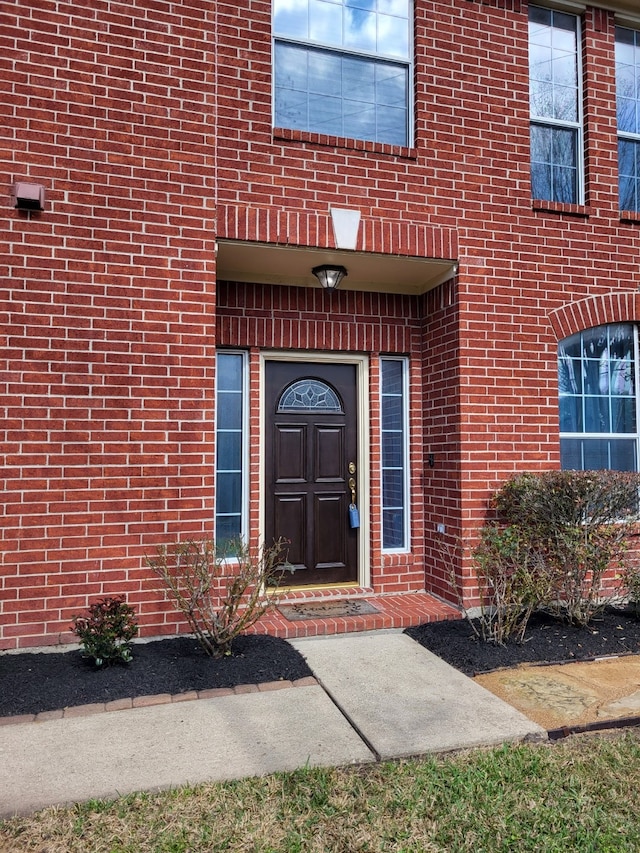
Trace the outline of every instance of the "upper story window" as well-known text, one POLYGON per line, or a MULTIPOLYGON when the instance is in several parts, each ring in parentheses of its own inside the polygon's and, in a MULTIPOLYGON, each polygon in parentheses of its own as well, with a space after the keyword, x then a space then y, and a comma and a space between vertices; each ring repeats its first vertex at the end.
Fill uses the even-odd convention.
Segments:
POLYGON ((529 9, 529 43, 531 168, 532 194, 534 199, 577 204, 582 202, 582 102, 578 48, 579 38, 579 21, 577 16, 531 5, 529 9))
POLYGON ((621 210, 640 212, 640 32, 622 28, 616 28, 616 74, 619 174, 619 205, 621 210))
POLYGON ((558 354, 561 464, 564 469, 638 471, 638 451, 640 436, 638 409, 638 336, 636 327, 631 323, 598 326, 576 334, 560 342, 558 354))
POLYGON ((403 146, 410 145, 410 101, 411 35, 410 0, 274 0, 274 59, 275 63, 274 124, 279 127, 403 146))

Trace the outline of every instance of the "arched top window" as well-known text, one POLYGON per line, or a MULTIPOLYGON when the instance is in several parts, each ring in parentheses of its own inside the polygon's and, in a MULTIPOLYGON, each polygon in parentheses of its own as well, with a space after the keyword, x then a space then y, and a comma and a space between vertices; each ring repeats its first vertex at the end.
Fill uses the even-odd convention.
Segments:
POLYGON ((328 384, 316 379, 304 379, 296 381, 287 387, 283 392, 278 403, 277 412, 323 411, 334 413, 343 413, 343 406, 336 392, 328 384))
POLYGON ((561 460, 564 469, 590 470, 637 470, 640 433, 638 411, 638 337, 636 327, 628 322, 594 327, 571 336, 560 342, 558 350, 558 366, 561 460))

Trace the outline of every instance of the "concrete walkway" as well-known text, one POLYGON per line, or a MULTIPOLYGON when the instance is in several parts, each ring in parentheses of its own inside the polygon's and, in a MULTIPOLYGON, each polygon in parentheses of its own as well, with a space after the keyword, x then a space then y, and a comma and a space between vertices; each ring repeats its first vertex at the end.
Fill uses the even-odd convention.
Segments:
POLYGON ((319 682, 374 753, 381 760, 488 745, 546 735, 545 731, 522 714, 418 644, 404 633, 377 633, 293 640, 292 644, 304 656, 319 682))
POLYGON ((535 738, 546 738, 545 730, 403 634, 385 631, 291 641, 307 660, 318 681, 315 685, 114 711, 106 713, 0 726, 0 817, 27 813, 48 806, 209 781, 220 781, 312 766, 337 766, 535 738))

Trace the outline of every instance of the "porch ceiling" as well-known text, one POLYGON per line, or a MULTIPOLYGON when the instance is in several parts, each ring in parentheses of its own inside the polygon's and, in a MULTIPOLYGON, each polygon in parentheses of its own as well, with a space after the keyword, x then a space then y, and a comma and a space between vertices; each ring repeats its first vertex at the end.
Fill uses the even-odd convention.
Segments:
POLYGON ((253 242, 219 240, 218 244, 217 265, 217 277, 221 280, 319 288, 319 284, 311 271, 313 267, 324 264, 343 265, 349 274, 340 284, 340 290, 380 292, 420 295, 453 277, 457 270, 457 262, 453 260, 413 257, 311 248, 291 247, 253 242))
POLYGON ((602 2, 598 2, 590 3, 589 5, 601 6, 601 7, 615 12, 628 13, 632 13, 637 17, 640 13, 640 5, 637 0, 602 0, 602 2))

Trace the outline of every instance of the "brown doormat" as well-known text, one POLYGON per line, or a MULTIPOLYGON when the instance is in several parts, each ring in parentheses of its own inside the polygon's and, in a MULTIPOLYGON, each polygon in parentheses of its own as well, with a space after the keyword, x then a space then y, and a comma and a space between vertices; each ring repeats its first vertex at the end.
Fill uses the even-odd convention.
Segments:
POLYGON ((300 603, 289 605, 282 605, 277 608, 289 621, 356 616, 381 612, 368 601, 349 599, 324 602, 300 603))

